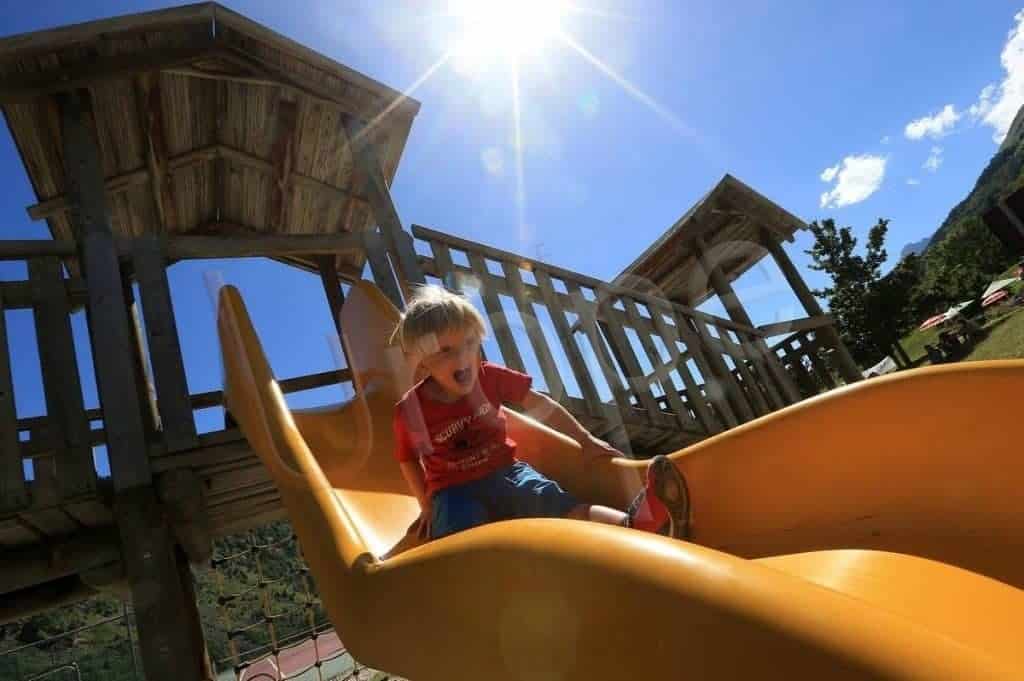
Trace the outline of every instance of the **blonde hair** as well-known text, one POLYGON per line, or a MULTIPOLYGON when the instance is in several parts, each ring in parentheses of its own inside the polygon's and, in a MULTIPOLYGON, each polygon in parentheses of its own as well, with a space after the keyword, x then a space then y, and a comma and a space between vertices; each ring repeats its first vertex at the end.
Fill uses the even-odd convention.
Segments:
POLYGON ((427 354, 426 341, 432 337, 450 331, 463 331, 468 330, 476 332, 482 340, 486 335, 486 327, 482 316, 467 298, 435 285, 423 285, 416 288, 391 338, 391 343, 399 345, 405 353, 413 355, 427 354))

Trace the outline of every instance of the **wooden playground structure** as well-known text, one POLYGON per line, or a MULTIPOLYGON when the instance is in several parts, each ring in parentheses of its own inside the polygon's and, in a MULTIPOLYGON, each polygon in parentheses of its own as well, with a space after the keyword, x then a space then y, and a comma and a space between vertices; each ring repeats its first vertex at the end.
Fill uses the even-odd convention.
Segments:
MULTIPOLYGON (((0 285, 0 623, 111 590, 133 601, 146 679, 205 678, 204 641, 188 566, 209 563, 212 539, 285 517, 276 488, 236 427, 198 435, 193 411, 223 404, 220 391, 189 395, 166 269, 179 260, 261 256, 317 273, 337 325, 346 287, 365 271, 399 309, 411 285, 434 281, 479 297, 505 364, 524 371, 536 366, 547 390, 596 434, 637 455, 672 451, 860 377, 859 370, 783 248, 803 222, 729 175, 611 283, 424 227, 404 228, 389 191, 419 103, 212 2, 42 31, 0 40, 0 106, 38 199, 27 214, 48 224, 52 240, 0 240, 0 259, 26 262, 28 279, 0 285), (31 310, 35 325, 47 415, 17 418, 4 310, 31 310), (771 256, 807 313, 799 319, 755 327, 731 284, 765 256, 771 256), (94 367, 78 366, 70 318, 85 308, 94 367), (101 407, 84 408, 80 375, 95 372, 101 407), (105 444, 112 476, 98 478, 91 449, 105 444), (722 300, 728 319, 696 309, 712 295, 722 300), (33 479, 25 479, 25 459, 32 460, 33 479)), ((284 393, 352 381, 345 369, 283 379, 284 393)))

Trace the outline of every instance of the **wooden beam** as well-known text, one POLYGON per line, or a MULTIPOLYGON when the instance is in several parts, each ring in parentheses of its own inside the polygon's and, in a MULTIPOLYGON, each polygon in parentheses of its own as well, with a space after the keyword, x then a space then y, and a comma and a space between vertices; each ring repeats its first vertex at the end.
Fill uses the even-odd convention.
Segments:
POLYGON ((19 441, 13 384, 6 327, 4 296, 0 295, 0 512, 9 512, 23 508, 29 504, 28 488, 24 476, 21 452, 19 441))
MULTIPOLYGON (((785 251, 780 242, 770 233, 764 232, 764 243, 776 262, 797 298, 804 307, 808 317, 819 317, 824 315, 823 310, 785 251)), ((819 328, 818 333, 822 334, 827 342, 836 350, 840 372, 848 383, 860 381, 863 377, 859 368, 835 329, 834 325, 828 325, 819 328)))
POLYGON ((801 331, 817 329, 822 326, 833 324, 834 321, 831 315, 823 314, 818 316, 808 317, 773 323, 759 326, 758 329, 766 338, 801 331))
POLYGON ((566 281, 566 287, 570 298, 573 302, 572 311, 578 315, 582 323, 582 330, 590 345, 605 381, 609 388, 618 409, 620 413, 625 414, 632 411, 628 393, 623 385, 615 368, 615 363, 609 353, 597 323, 597 306, 585 298, 578 282, 566 281))
POLYGON ((295 255, 333 254, 358 251, 363 247, 362 236, 358 233, 323 235, 277 235, 271 234, 254 237, 230 237, 186 236, 174 237, 167 240, 165 248, 167 257, 172 260, 204 258, 275 257, 295 255))
MULTIPOLYGON (((174 171, 208 162, 229 161, 268 175, 274 175, 274 164, 255 155, 220 144, 216 144, 171 157, 166 161, 167 177, 174 171)), ((325 195, 336 201, 355 201, 364 204, 368 203, 365 197, 305 175, 291 172, 289 177, 293 184, 325 195)), ((105 181, 105 186, 108 196, 123 192, 151 181, 151 170, 147 167, 112 177, 105 181)), ((27 207, 28 216, 33 220, 45 219, 70 209, 66 195, 60 195, 27 207)))
POLYGON ((197 446, 197 437, 169 285, 166 273, 166 263, 159 240, 153 235, 144 235, 136 240, 133 261, 142 304, 147 342, 149 349, 161 426, 161 435, 167 450, 172 452, 197 446))
MULTIPOLYGON (((499 347, 505 365, 520 372, 525 372, 526 368, 510 325, 497 292, 483 283, 482 277, 479 293, 499 347)), ((474 272, 478 274, 487 272, 486 264, 483 257, 475 253, 468 253, 468 258, 474 272)))
POLYGON ((380 228, 389 251, 393 255, 395 268, 401 283, 406 287, 419 283, 426 283, 410 238, 402 239, 403 227, 398 213, 392 199, 388 185, 383 173, 379 155, 370 134, 366 134, 364 125, 348 116, 344 116, 345 128, 355 165, 367 180, 367 196, 375 222, 380 228))
POLYGON ((69 499, 89 494, 96 489, 96 477, 89 437, 89 423, 86 418, 70 318, 71 312, 63 282, 61 263, 55 258, 35 258, 28 261, 29 276, 35 299, 33 313, 49 421, 57 445, 54 454, 59 492, 62 499, 69 499))
POLYGON ((69 92, 115 79, 123 78, 142 72, 177 67, 207 58, 216 52, 212 48, 212 39, 207 43, 188 46, 150 50, 142 53, 95 57, 69 67, 25 74, 7 75, 0 82, 0 105, 6 105, 56 93, 69 92))
POLYGON ((297 118, 297 106, 294 100, 287 100, 285 93, 279 93, 277 100, 277 115, 272 140, 271 156, 272 178, 270 190, 267 195, 267 216, 268 226, 271 231, 277 231, 287 224, 287 212, 290 200, 292 185, 292 172, 294 165, 294 142, 297 118))
POLYGON ((56 240, 38 239, 36 240, 8 240, 0 241, 0 261, 15 260, 24 260, 36 257, 72 257, 77 255, 77 247, 74 241, 68 240, 56 240))
POLYGON ((89 322, 100 403, 102 407, 115 496, 115 512, 121 544, 121 552, 132 593, 146 678, 154 681, 180 679, 180 669, 201 661, 203 652, 195 644, 202 636, 200 624, 187 607, 175 552, 162 510, 156 501, 142 417, 139 407, 132 341, 119 263, 109 220, 98 148, 83 111, 87 94, 76 91, 60 97, 66 184, 72 208, 72 223, 80 237, 81 253, 80 260, 89 282, 89 322))
POLYGON ((163 232, 168 233, 177 231, 179 223, 171 183, 171 174, 168 167, 168 155, 164 130, 162 97, 158 72, 147 72, 136 75, 134 82, 139 121, 142 128, 149 176, 156 213, 160 221, 163 232))
POLYGON ((399 281, 394 272, 387 253, 385 242, 379 233, 374 230, 368 230, 360 234, 372 275, 376 284, 399 310, 404 309, 404 299, 399 281))
MULTIPOLYGON (((751 341, 755 347, 751 348, 750 360, 762 366, 764 387, 774 408, 780 408, 800 400, 801 396, 795 384, 790 376, 769 351, 762 337, 753 336, 751 341), (781 395, 776 389, 773 380, 782 390, 781 395)), ((755 326, 723 271, 719 260, 709 248, 701 235, 696 237, 695 243, 698 261, 731 319, 746 326, 755 326)), ((757 405, 761 406, 761 396, 757 389, 757 382, 745 365, 740 368, 741 372, 746 372, 744 379, 751 378, 757 405)), ((740 346, 748 345, 741 340, 740 346)))

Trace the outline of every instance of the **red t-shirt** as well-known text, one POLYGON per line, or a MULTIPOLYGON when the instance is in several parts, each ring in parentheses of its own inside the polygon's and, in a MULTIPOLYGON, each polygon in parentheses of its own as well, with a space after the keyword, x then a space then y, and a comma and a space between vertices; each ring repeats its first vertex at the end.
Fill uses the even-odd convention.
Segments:
POLYGON ((531 389, 531 376, 488 362, 482 362, 477 383, 470 394, 452 403, 439 402, 426 396, 423 381, 410 390, 397 404, 394 417, 395 455, 400 462, 419 460, 423 466, 427 496, 441 489, 479 479, 515 462, 516 443, 507 436, 502 402, 521 403, 531 389))

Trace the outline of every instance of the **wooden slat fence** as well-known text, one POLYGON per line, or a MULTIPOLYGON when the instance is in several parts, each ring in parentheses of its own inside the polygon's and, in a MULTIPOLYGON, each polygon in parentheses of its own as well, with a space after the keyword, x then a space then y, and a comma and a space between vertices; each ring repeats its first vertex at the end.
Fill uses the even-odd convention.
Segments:
POLYGON ((788 404, 769 364, 779 359, 756 348, 764 336, 758 329, 545 263, 415 225, 413 236, 425 244, 419 263, 430 279, 478 300, 489 320, 502 362, 520 371, 534 368, 549 392, 591 430, 638 453, 671 450, 779 408, 788 404))

